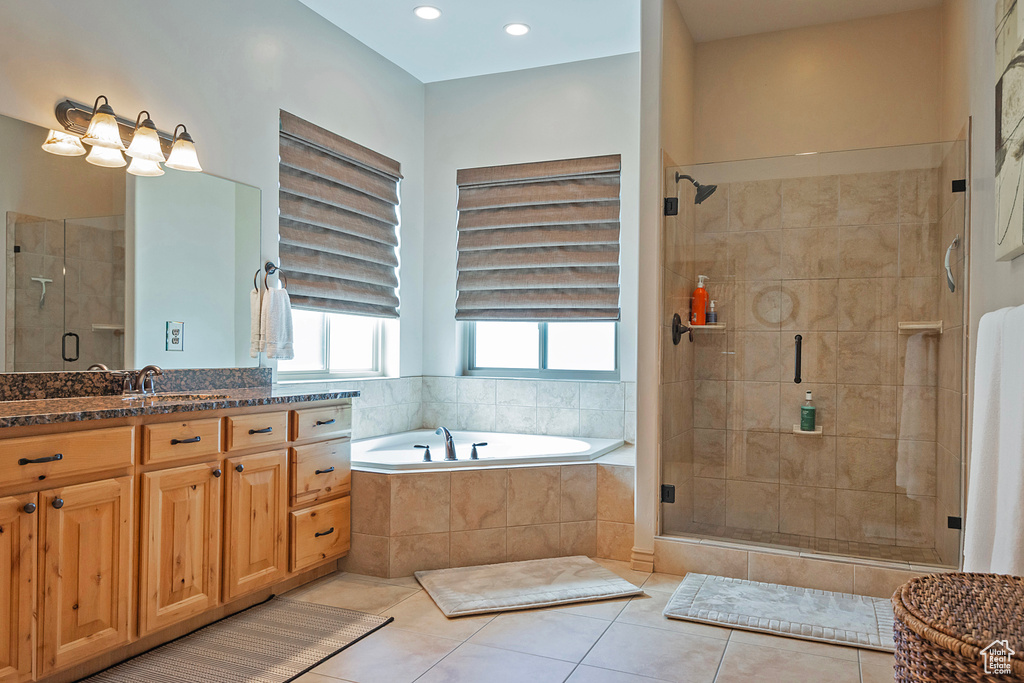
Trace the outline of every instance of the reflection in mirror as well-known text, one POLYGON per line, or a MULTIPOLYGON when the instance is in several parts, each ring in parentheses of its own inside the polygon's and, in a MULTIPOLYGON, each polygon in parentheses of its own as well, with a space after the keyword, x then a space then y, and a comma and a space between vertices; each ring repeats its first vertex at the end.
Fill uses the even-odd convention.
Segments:
POLYGON ((205 174, 169 170, 164 176, 149 178, 126 175, 124 169, 99 168, 79 158, 49 155, 40 148, 47 129, 0 115, 0 214, 6 221, 6 258, 0 260, 0 283, 5 289, 4 334, 0 342, 7 372, 82 370, 99 363, 113 370, 155 363, 166 368, 190 368, 256 366, 260 361, 249 357, 249 296, 254 272, 260 267, 260 190, 205 174), (168 345, 168 323, 183 323, 181 344, 168 345))

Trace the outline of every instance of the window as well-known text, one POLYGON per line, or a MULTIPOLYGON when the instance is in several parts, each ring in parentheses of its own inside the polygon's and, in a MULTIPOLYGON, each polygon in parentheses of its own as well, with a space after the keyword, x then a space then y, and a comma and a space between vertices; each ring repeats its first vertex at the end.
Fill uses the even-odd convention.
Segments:
POLYGON ((512 322, 478 321, 466 323, 467 374, 471 375, 618 380, 617 323, 608 321, 582 322, 512 322))
POLYGON ((364 377, 382 375, 382 365, 383 319, 376 318, 293 309, 294 356, 292 360, 280 361, 278 367, 281 378, 287 380, 364 377))

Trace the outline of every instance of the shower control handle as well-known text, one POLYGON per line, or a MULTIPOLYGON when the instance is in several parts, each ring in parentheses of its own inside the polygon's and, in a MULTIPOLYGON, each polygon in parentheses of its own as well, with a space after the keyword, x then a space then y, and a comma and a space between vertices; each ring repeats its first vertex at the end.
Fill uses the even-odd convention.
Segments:
POLYGON ((799 385, 802 381, 801 375, 802 355, 802 335, 797 334, 795 337, 795 375, 794 382, 799 385))

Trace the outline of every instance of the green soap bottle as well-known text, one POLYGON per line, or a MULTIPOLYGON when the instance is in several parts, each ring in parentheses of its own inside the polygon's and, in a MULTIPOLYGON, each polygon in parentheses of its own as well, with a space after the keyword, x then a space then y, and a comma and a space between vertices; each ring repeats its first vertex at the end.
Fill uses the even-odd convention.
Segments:
POLYGON ((813 403, 811 391, 807 391, 805 403, 801 406, 800 415, 800 431, 811 432, 815 431, 816 425, 816 409, 813 403))

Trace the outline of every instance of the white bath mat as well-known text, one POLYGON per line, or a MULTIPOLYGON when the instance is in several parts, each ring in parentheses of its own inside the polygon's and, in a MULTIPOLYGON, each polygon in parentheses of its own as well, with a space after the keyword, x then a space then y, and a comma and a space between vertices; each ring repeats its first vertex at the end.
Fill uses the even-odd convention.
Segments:
POLYGON ((642 594, 642 590, 585 556, 577 556, 513 562, 479 566, 416 572, 416 578, 444 614, 449 617, 484 613, 516 610, 637 595, 642 594))
POLYGON ((668 617, 804 639, 894 652, 893 631, 894 614, 889 600, 856 595, 690 573, 683 580, 666 605, 664 615, 668 617))

